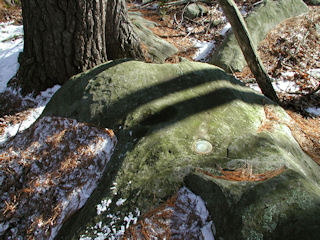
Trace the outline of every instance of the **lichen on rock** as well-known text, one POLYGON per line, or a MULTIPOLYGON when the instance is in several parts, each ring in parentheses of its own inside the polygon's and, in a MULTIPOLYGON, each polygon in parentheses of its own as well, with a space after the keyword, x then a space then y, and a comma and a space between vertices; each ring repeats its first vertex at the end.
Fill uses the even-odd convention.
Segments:
MULTIPOLYGON (((309 226, 317 226, 319 193, 320 167, 307 155, 301 149, 285 123, 291 120, 284 110, 262 95, 247 88, 240 82, 217 67, 208 64, 185 61, 178 64, 150 64, 136 61, 120 60, 103 64, 89 71, 73 77, 55 94, 44 111, 43 116, 58 116, 69 117, 100 126, 114 129, 119 141, 117 148, 99 185, 88 204, 71 220, 66 224, 60 236, 69 239, 88 232, 94 235, 94 225, 101 221, 108 225, 112 221, 119 229, 126 215, 138 208, 142 215, 155 208, 175 194, 184 184, 207 202, 207 206, 217 230, 217 235, 226 239, 247 239, 251 236, 267 236, 273 239, 287 234, 285 223, 301 216, 310 217, 309 226), (207 172, 213 175, 239 173, 239 169, 250 165, 250 170, 246 179, 259 179, 259 181, 237 181, 212 177, 202 173, 207 172), (108 197, 114 204, 120 199, 127 199, 122 205, 110 204, 108 211, 97 216, 95 205, 108 197), (200 139, 209 142, 212 146, 212 151, 201 154, 194 151, 194 142, 200 139), (274 114, 279 121, 269 124, 266 108, 274 114), (118 184, 116 194, 109 189, 114 181, 118 184), (284 209, 280 215, 267 211, 271 209, 284 209), (118 222, 111 220, 110 215, 117 216, 118 222), (310 200, 303 202, 299 194, 310 200), (262 208, 267 200, 268 208, 262 208), (78 219, 88 219, 85 223, 78 219), (305 203, 307 208, 300 208, 305 203)), ((313 234, 310 228, 305 228, 304 234, 313 234)), ((320 228, 314 228, 314 232, 320 233, 320 228)), ((290 230, 297 226, 292 222, 290 230)))

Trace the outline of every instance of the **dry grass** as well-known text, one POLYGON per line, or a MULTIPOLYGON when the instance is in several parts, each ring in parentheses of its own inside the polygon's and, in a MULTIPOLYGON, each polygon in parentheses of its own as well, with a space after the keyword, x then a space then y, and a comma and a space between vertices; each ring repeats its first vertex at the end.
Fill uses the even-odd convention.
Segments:
POLYGON ((206 175, 214 178, 227 180, 232 181, 249 182, 264 181, 279 175, 280 174, 287 168, 284 166, 278 169, 273 170, 258 174, 253 173, 253 169, 251 164, 247 166, 243 167, 237 169, 229 170, 220 169, 220 174, 222 175, 215 175, 207 171, 206 171, 199 169, 197 171, 206 175))

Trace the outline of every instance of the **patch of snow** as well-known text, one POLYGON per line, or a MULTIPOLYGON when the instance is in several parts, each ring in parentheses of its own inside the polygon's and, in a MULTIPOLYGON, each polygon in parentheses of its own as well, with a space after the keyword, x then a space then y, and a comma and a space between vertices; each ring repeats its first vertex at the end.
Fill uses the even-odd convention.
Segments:
POLYGON ((188 235, 192 235, 196 237, 198 236, 198 239, 209 240, 215 240, 211 229, 212 223, 210 219, 209 213, 206 207, 204 202, 201 197, 196 195, 189 190, 185 186, 179 190, 177 199, 176 204, 177 210, 173 212, 173 216, 171 218, 180 223, 174 223, 178 227, 173 231, 179 234, 183 238, 184 234, 188 233, 188 235), (193 223, 199 222, 196 224, 192 224, 189 226, 184 221, 191 218, 195 222, 193 223), (200 230, 196 227, 194 226, 200 226, 200 230), (183 208, 183 211, 179 210, 183 208))
POLYGON ((92 239, 96 240, 103 239, 108 239, 113 240, 120 239, 127 229, 129 228, 130 224, 136 224, 139 216, 140 216, 140 210, 136 208, 135 212, 135 216, 132 212, 127 213, 129 214, 123 218, 122 218, 116 215, 120 213, 118 213, 114 215, 110 214, 106 215, 105 217, 110 220, 111 220, 109 224, 105 225, 101 221, 96 224, 95 226, 91 227, 86 230, 87 235, 89 231, 90 232, 96 236, 94 237, 90 237, 83 235, 80 236, 80 240, 85 240, 92 239), (126 224, 119 227, 118 227, 116 223, 122 222, 121 221, 126 224))
POLYGON ((9 22, 5 23, 0 23, 0 92, 4 92, 6 89, 8 81, 15 75, 19 67, 18 61, 17 61, 19 53, 23 50, 23 26, 19 26, 13 25, 13 22, 9 22))
POLYGON ((158 9, 160 5, 157 3, 155 3, 147 7, 147 9, 152 10, 157 10, 158 9))
POLYGON ((104 212, 105 212, 112 202, 112 200, 110 199, 106 200, 102 200, 100 204, 97 205, 97 214, 99 215, 104 212))
MULTIPOLYGON (((60 87, 59 85, 55 85, 55 86, 44 91, 35 98, 31 97, 31 95, 25 97, 23 101, 31 101, 37 103, 37 106, 29 111, 29 114, 27 118, 21 122, 13 125, 9 124, 9 126, 4 129, 4 133, 0 136, 0 146, 4 144, 10 137, 15 136, 18 132, 22 132, 24 130, 28 128, 36 121, 43 111, 46 105, 54 94, 60 87)), ((16 92, 15 94, 20 94, 16 92)))
POLYGON ((194 27, 187 27, 187 31, 188 33, 193 31, 194 29, 194 27))
POLYGON ((208 41, 210 42, 204 41, 194 40, 194 47, 199 48, 193 57, 193 59, 196 61, 207 62, 208 58, 208 57, 213 51, 215 47, 215 42, 213 41, 208 41))
POLYGON ((213 223, 212 222, 211 220, 210 222, 209 222, 201 228, 202 235, 204 240, 214 240, 213 232, 212 231, 212 227, 211 227, 213 223))
POLYGON ((294 92, 299 91, 299 87, 296 83, 295 81, 279 80, 275 80, 277 81, 272 82, 273 88, 274 86, 275 91, 282 92, 294 92))
MULTIPOLYGON (((23 26, 19 26, 13 25, 13 22, 7 22, 5 23, 0 23, 0 92, 7 90, 11 91, 15 95, 20 95, 20 93, 11 89, 7 89, 7 84, 10 79, 15 75, 19 67, 17 59, 19 54, 23 49, 23 26)), ((28 114, 27 118, 22 121, 15 124, 6 123, 7 127, 3 131, 0 137, 0 145, 3 145, 10 137, 14 136, 18 133, 30 127, 30 125, 36 121, 36 120, 41 114, 46 105, 55 92, 61 87, 57 85, 53 87, 44 91, 34 99, 31 95, 23 98, 20 96, 22 100, 22 106, 28 105, 25 102, 31 102, 35 103, 36 107, 28 110, 28 114)))
POLYGON ((1 223, 0 224, 0 234, 2 235, 9 227, 9 222, 3 223, 5 222, 1 223))
POLYGON ((291 78, 295 76, 296 73, 292 71, 285 71, 287 72, 283 72, 280 74, 284 77, 288 77, 291 78))
POLYGON ((315 116, 320 116, 320 108, 318 107, 319 108, 315 107, 309 107, 305 109, 307 112, 315 116))
POLYGON ((320 69, 319 68, 317 69, 311 69, 308 71, 308 75, 309 74, 314 77, 320 79, 320 69))
POLYGON ((223 28, 221 31, 221 35, 224 36, 225 36, 227 32, 231 29, 231 24, 228 22, 223 28))
MULTIPOLYGON (((296 81, 281 80, 277 80, 273 82, 272 83, 273 87, 275 91, 280 92, 287 92, 287 93, 299 91, 299 86, 294 82, 296 81)), ((261 93, 260 87, 259 87, 257 83, 251 83, 250 82, 249 87, 258 92, 261 93)))
MULTIPOLYGON (((178 191, 177 196, 170 199, 164 204, 153 210, 148 214, 136 225, 132 226, 128 232, 125 232, 124 238, 133 239, 138 238, 144 233, 151 239, 162 239, 169 234, 170 236, 174 236, 175 239, 189 239, 210 240, 214 240, 214 236, 212 231, 213 225, 205 205, 201 197, 197 196, 184 186, 178 191)), ((130 224, 127 224, 126 228, 127 230, 130 224)))
POLYGON ((117 206, 121 206, 126 200, 127 199, 124 199, 120 198, 116 203, 117 206))
POLYGON ((52 117, 43 117, 25 131, 6 143, 5 147, 0 150, 1 166, 0 170, 4 175, 6 183, 0 186, 0 212, 5 208, 5 202, 12 202, 11 196, 15 196, 15 214, 5 218, 5 222, 1 223, 6 235, 4 237, 18 239, 22 236, 26 236, 26 232, 35 239, 43 239, 45 235, 47 239, 53 239, 67 217, 83 206, 95 188, 112 154, 117 141, 115 135, 111 130, 95 127, 69 119, 52 117), (6 222, 9 222, 10 229, 17 229, 10 234, 5 230, 6 222), (27 174, 24 169, 28 169, 27 174), (22 193, 17 195, 18 191, 22 193))
POLYGON ((241 15, 245 18, 248 14, 248 13, 245 8, 242 8, 240 11, 241 15))

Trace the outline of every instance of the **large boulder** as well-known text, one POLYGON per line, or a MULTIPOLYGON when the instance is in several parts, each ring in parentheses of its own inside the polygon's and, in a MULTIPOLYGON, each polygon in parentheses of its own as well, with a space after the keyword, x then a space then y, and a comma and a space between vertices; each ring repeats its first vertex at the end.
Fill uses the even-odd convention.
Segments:
MULTIPOLYGON (((264 0, 262 4, 261 4, 251 13, 248 16, 245 20, 252 39, 255 46, 256 46, 264 39, 268 32, 285 19, 297 16, 307 12, 308 8, 306 4, 301 0, 264 0)), ((241 71, 243 67, 247 65, 241 50, 233 32, 230 32, 226 38, 220 46, 215 52, 212 57, 210 61, 211 64, 218 66, 229 72, 234 71, 241 71)))
POLYGON ((262 235, 276 240, 278 236, 285 236, 304 218, 308 218, 309 228, 299 228, 307 237, 320 232, 320 227, 318 223, 320 195, 319 180, 320 167, 303 152, 288 128, 291 119, 282 109, 260 94, 248 89, 240 82, 217 67, 208 64, 185 61, 178 64, 148 64, 143 62, 122 60, 105 63, 87 72, 72 77, 53 97, 44 110, 43 116, 62 116, 114 129, 119 142, 117 148, 97 189, 88 203, 77 215, 65 225, 60 237, 67 240, 74 236, 97 236, 97 227, 106 231, 104 237, 111 239, 107 229, 124 229, 136 213, 144 214, 172 196, 185 184, 205 200, 214 223, 216 222, 217 234, 226 239, 262 239, 262 235), (288 221, 293 227, 286 227, 288 221), (239 176, 239 169, 244 172, 239 176))

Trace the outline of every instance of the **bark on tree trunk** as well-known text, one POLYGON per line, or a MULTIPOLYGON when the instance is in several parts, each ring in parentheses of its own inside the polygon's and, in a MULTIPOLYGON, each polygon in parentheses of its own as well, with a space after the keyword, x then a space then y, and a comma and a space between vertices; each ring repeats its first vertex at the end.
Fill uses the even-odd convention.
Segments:
POLYGON ((108 0, 107 8, 108 18, 106 29, 107 35, 106 34, 107 47, 107 51, 109 59, 113 59, 131 57, 137 59, 145 59, 145 55, 143 52, 140 41, 134 32, 128 18, 127 13, 127 9, 124 0, 118 1, 108 0))
POLYGON ((218 0, 219 4, 231 25, 236 38, 248 65, 251 71, 254 75, 259 86, 261 90, 264 95, 272 100, 277 103, 279 102, 276 92, 275 92, 270 79, 256 51, 245 22, 241 14, 233 0, 218 0))
POLYGON ((139 40, 132 31, 128 18, 124 0, 79 0, 75 1, 61 0, 22 0, 22 10, 24 30, 24 51, 20 54, 19 59, 20 66, 17 76, 18 82, 22 88, 22 93, 25 94, 33 91, 38 92, 56 84, 62 84, 72 75, 82 72, 108 60, 126 57, 131 57, 143 59, 144 55, 140 46, 139 40))

